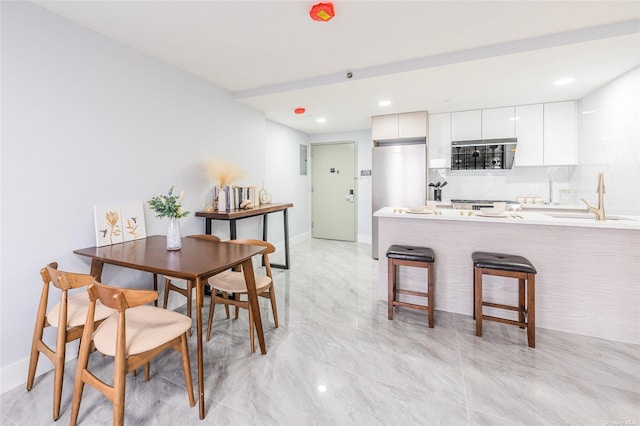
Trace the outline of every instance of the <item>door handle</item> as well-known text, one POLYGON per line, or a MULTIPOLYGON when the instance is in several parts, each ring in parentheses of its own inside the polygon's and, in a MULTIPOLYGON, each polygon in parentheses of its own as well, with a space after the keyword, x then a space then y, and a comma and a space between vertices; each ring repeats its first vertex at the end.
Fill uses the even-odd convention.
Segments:
POLYGON ((353 203, 354 201, 354 190, 352 189, 353 190, 349 190, 349 194, 347 195, 345 195, 345 200, 350 202, 353 203))

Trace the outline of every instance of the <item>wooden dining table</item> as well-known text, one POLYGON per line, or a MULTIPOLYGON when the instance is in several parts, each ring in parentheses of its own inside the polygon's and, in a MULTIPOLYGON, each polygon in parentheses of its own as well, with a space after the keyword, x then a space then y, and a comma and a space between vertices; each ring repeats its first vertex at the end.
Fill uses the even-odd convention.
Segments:
POLYGON ((266 349, 256 287, 252 257, 265 251, 265 247, 211 241, 192 238, 183 238, 181 250, 171 251, 166 249, 166 236, 150 236, 142 239, 106 246, 74 250, 75 254, 91 258, 91 269, 90 274, 100 281, 104 264, 108 264, 159 274, 191 281, 196 289, 197 358, 198 372, 199 412, 200 420, 205 418, 202 325, 202 310, 204 295, 204 285, 208 278, 235 266, 241 265, 247 285, 248 298, 253 315, 261 353, 266 355, 266 349))

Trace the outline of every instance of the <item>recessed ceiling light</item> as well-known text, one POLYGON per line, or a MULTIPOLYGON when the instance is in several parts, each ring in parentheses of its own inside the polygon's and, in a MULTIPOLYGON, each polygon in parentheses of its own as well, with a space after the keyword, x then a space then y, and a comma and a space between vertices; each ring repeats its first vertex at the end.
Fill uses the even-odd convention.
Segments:
POLYGON ((585 110, 587 111, 582 111, 582 114, 592 114, 596 112, 595 110, 585 110))
POLYGON ((324 123, 326 122, 326 118, 319 118, 315 120, 317 121, 315 122, 320 123, 324 123))
POLYGON ((555 85, 565 85, 573 83, 575 81, 574 78, 564 78, 554 82, 555 85))
POLYGON ((391 101, 387 100, 383 100, 379 102, 378 105, 383 107, 385 106, 389 106, 391 103, 391 101))

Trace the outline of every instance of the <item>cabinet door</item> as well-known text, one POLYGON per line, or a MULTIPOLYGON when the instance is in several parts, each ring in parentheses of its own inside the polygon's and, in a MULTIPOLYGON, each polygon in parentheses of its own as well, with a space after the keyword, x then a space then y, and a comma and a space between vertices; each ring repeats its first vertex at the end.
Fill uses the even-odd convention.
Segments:
POLYGON ((481 129, 481 110, 473 110, 471 111, 455 112, 451 114, 451 137, 453 141, 468 140, 477 140, 482 138, 481 129))
POLYGON ((577 147, 577 101, 567 101, 565 102, 560 102, 544 104, 544 165, 576 165, 578 160, 577 147))
POLYGON ((375 142, 377 140, 381 140, 396 139, 398 136, 398 114, 389 114, 391 115, 372 116, 372 138, 375 142))
POLYGON ((403 113, 398 115, 398 138, 423 138, 427 136, 427 111, 421 111, 419 112, 403 113))
POLYGON ((544 164, 543 113, 543 104, 535 104, 537 105, 517 106, 515 109, 516 118, 515 123, 516 136, 518 140, 514 166, 541 166, 544 164))
POLYGON ((503 108, 482 109, 482 139, 488 139, 511 138, 515 137, 515 125, 514 123, 515 107, 505 107, 503 108))
POLYGON ((450 168, 451 164, 451 113, 437 114, 429 115, 428 120, 429 123, 428 128, 429 135, 428 140, 428 160, 429 168, 450 168))

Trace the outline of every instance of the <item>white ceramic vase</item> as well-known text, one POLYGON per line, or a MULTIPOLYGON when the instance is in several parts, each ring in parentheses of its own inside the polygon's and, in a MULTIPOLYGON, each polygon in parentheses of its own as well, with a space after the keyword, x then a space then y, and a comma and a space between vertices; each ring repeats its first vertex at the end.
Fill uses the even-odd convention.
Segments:
POLYGON ((166 238, 167 244, 167 250, 181 250, 181 243, 180 224, 178 218, 170 218, 168 227, 167 232, 167 240, 166 238))
POLYGON ((259 198, 260 204, 269 204, 272 202, 272 198, 270 193, 267 189, 263 187, 260 191, 259 194, 259 198))

